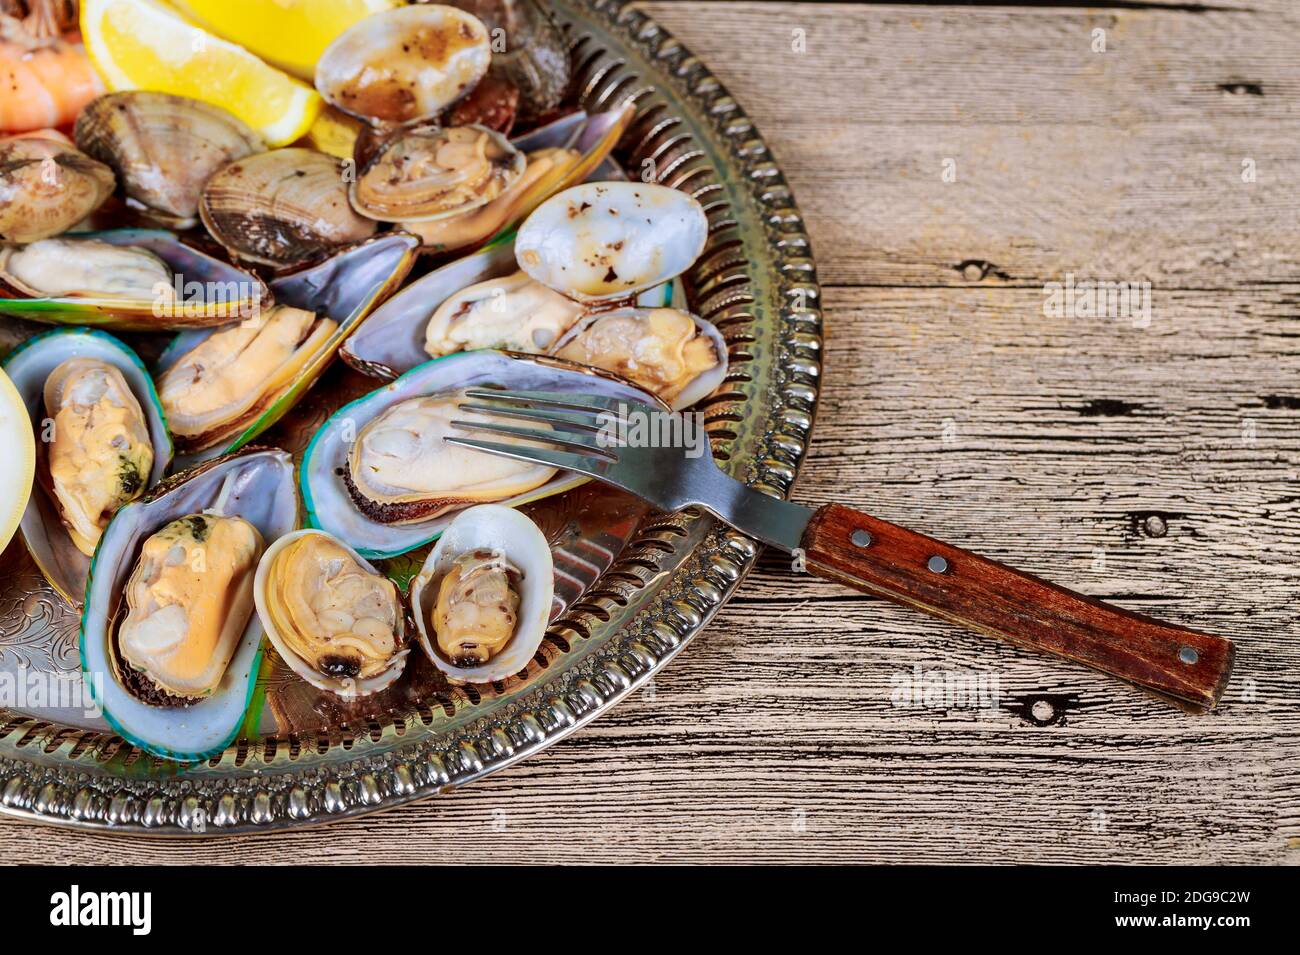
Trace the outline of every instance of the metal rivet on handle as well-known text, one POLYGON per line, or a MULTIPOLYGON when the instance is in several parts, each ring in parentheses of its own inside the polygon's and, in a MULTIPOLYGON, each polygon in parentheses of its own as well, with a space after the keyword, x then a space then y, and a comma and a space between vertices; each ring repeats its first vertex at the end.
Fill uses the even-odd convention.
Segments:
POLYGON ((1178 657, 1182 663, 1191 665, 1198 662, 1199 655, 1196 649, 1190 646, 1183 646, 1179 651, 1178 657))
POLYGON ((941 574, 948 572, 949 564, 945 558, 939 555, 934 555, 929 558, 927 562, 927 567, 932 573, 941 574))
POLYGON ((873 540, 872 535, 866 529, 855 529, 852 533, 850 538, 853 544, 858 547, 863 548, 870 546, 873 540))

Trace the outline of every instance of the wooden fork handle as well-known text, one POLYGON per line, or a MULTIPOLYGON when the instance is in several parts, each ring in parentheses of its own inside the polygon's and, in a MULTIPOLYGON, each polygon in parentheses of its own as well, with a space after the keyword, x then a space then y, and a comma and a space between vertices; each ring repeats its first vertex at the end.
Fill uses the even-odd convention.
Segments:
POLYGON ((1235 651, 1232 641, 1166 624, 1065 589, 1031 575, 844 506, 830 504, 816 511, 803 536, 804 561, 809 572, 920 610, 978 632, 1074 660, 1156 692, 1207 710, 1218 702, 1229 677, 1235 651))

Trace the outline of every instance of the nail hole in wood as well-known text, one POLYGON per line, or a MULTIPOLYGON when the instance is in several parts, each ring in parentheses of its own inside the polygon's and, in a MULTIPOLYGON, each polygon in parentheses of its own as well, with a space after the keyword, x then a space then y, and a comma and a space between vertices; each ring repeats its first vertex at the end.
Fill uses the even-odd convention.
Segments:
POLYGON ((943 574, 947 572, 949 568, 949 563, 945 558, 939 555, 934 555, 929 558, 927 562, 927 568, 932 572, 938 574, 943 574))
POLYGON ((1145 530, 1148 536, 1155 538, 1164 537, 1167 532, 1167 525, 1164 519, 1158 515, 1149 515, 1145 521, 1145 530))
POLYGON ((864 529, 855 529, 851 535, 851 542, 856 546, 860 548, 865 548, 871 545, 873 539, 871 533, 864 529))
POLYGON ((1197 663, 1199 658, 1199 654, 1195 648, 1189 646, 1185 646, 1180 649, 1178 656, 1181 662, 1190 665, 1197 663))

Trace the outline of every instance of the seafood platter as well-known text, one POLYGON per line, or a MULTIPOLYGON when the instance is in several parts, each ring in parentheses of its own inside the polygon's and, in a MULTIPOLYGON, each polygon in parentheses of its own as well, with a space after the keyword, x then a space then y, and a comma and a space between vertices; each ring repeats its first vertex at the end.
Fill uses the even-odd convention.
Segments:
POLYGON ((445 442, 511 413, 480 398, 496 389, 593 395, 698 416, 724 469, 777 497, 790 490, 815 412, 820 334, 815 273, 796 207, 757 131, 704 66, 646 16, 617 2, 316 0, 0 0, 0 416, 8 455, 0 474, 0 532, 12 532, 0 575, 0 811, 73 825, 162 832, 257 831, 338 818, 441 791, 510 764, 578 727, 646 680, 699 631, 745 575, 758 545, 698 510, 668 515, 580 475, 445 442))

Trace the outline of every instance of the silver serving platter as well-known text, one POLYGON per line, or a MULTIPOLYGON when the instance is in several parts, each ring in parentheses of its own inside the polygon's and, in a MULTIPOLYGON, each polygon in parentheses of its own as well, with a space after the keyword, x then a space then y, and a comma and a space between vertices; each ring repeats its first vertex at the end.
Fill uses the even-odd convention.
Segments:
MULTIPOLYGON (((758 555, 758 544, 701 513, 657 514, 620 492, 589 485, 529 508, 550 539, 557 558, 557 594, 565 605, 526 676, 480 688, 452 687, 424 667, 380 697, 345 704, 310 687, 267 653, 245 731, 220 757, 183 767, 142 753, 75 708, 0 709, 0 812, 88 829, 166 834, 269 831, 345 818, 440 793, 510 765, 571 733, 644 683, 690 641, 734 592, 758 555)), ((631 99, 639 112, 615 155, 632 175, 643 172, 699 198, 711 218, 711 241, 685 282, 692 309, 721 328, 729 344, 730 372, 723 388, 701 406, 718 458, 732 474, 774 495, 787 496, 806 451, 818 398, 821 338, 820 298, 809 240, 789 188, 753 124, 703 64, 650 18, 621 0, 555 0, 553 7, 571 31, 581 106, 594 112, 631 99)), ((0 557, 0 689, 32 671, 57 672, 78 680, 77 615, 49 588, 17 538, 0 557)), ((376 386, 337 363, 299 407, 262 441, 294 450, 345 396, 376 386)), ((5 328, 1 347, 28 333, 5 328)))

